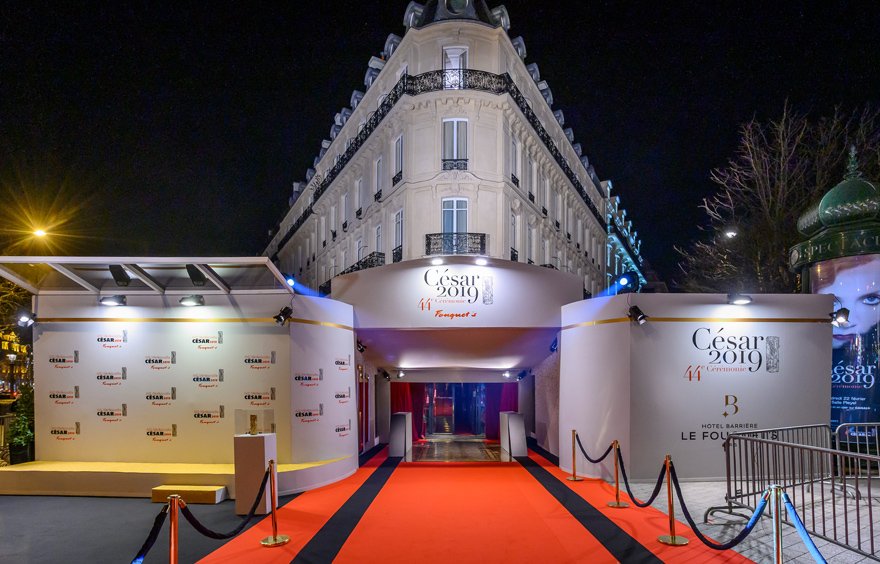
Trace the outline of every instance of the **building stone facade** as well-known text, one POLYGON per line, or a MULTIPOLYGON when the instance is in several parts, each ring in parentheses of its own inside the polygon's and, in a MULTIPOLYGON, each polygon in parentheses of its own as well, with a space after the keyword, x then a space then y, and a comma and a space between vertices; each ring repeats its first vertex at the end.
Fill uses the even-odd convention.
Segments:
POLYGON ((390 34, 381 57, 371 57, 364 80, 365 90, 352 92, 350 108, 340 110, 304 183, 295 183, 291 205, 265 252, 284 271, 293 275, 299 285, 329 293, 329 280, 345 272, 434 255, 471 254, 528 263, 570 272, 583 278, 585 295, 599 295, 622 265, 637 262, 638 243, 612 245, 618 201, 608 208, 610 187, 601 183, 559 110, 552 110, 553 95, 534 63, 527 65, 524 39, 508 37, 509 18, 503 5, 490 11, 482 0, 453 2, 409 3, 404 22, 407 30, 403 38, 390 34), (628 247, 636 256, 619 257, 628 247))

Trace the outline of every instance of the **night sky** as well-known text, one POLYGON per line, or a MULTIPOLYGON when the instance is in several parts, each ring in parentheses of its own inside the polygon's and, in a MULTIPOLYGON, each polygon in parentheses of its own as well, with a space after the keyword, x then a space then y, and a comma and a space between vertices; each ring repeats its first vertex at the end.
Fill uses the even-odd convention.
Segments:
MULTIPOLYGON (((362 90, 368 58, 381 52, 388 33, 404 34, 402 19, 408 0, 389 2, 288 2, 286 7, 252 2, 190 4, 159 2, 66 8, 62 3, 12 2, 0 6, 0 170, 5 216, 6 254, 47 251, 68 254, 183 255, 256 255, 266 246, 268 232, 286 210, 292 182, 303 180, 332 124, 334 114, 348 105, 352 89, 362 90), (21 220, 30 213, 32 223, 58 222, 50 248, 8 239, 28 230, 21 220)), ((787 99, 796 110, 827 115, 838 103, 848 110, 880 99, 880 16, 866 3, 816 3, 803 10, 794 3, 676 3, 507 1, 512 37, 523 36, 528 53, 525 63, 536 62, 566 120, 601 178, 611 180, 642 240, 642 254, 668 282, 677 276, 675 245, 687 245, 706 223, 698 203, 714 191, 708 175, 735 154, 740 124, 752 118, 776 119, 787 99)))

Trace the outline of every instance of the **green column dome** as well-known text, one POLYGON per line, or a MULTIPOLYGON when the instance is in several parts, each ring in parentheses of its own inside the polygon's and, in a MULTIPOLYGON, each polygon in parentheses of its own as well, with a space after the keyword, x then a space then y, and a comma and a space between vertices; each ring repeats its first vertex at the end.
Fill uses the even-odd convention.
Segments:
POLYGON ((844 180, 827 192, 819 203, 808 208, 797 222, 797 230, 810 240, 791 247, 789 259, 790 268, 795 271, 805 265, 838 257, 880 253, 880 191, 875 184, 861 177, 854 146, 850 150, 850 158, 844 180))

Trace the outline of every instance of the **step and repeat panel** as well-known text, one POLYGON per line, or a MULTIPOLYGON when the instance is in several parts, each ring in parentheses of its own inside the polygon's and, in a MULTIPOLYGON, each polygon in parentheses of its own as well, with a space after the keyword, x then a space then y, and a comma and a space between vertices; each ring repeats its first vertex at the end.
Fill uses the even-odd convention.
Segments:
MULTIPOLYGON (((232 463, 236 410, 266 411, 269 417, 260 417, 260 422, 275 421, 259 432, 278 432, 280 445, 289 445, 289 427, 279 423, 290 418, 290 340, 287 328, 273 323, 223 322, 186 322, 170 320, 146 322, 131 321, 57 322, 39 324, 35 340, 36 447, 39 460, 150 462, 232 463)), ((289 458, 289 447, 279 447, 279 457, 289 458)))

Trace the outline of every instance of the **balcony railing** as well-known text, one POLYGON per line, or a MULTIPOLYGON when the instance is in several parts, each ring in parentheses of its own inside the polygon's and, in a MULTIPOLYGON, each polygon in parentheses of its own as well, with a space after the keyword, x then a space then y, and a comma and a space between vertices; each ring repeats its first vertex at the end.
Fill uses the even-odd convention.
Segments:
POLYGON ((396 173, 392 179, 392 186, 394 186, 402 180, 402 170, 396 173))
POLYGON ((518 262, 518 252, 516 249, 512 248, 510 250, 510 260, 513 261, 518 262))
POLYGON ((519 179, 514 175, 516 174, 511 173, 511 181, 514 186, 519 187, 519 179))
POLYGON ((533 203, 535 202, 535 197, 533 193, 531 192, 529 192, 528 195, 529 200, 533 203))
POLYGON ((355 214, 357 219, 361 219, 363 215, 363 210, 362 208, 358 208, 355 214))
POLYGON ((379 202, 382 196, 382 190, 378 190, 374 195, 374 201, 379 202))
POLYGON ((375 267, 382 266, 385 264, 385 257, 384 253, 378 252, 373 252, 368 255, 357 262, 339 274, 342 275, 375 267))
POLYGON ((541 264, 540 266, 542 267, 558 270, 556 266, 552 264, 541 264))
POLYGON ((486 242, 487 235, 483 233, 435 233, 437 234, 426 234, 426 255, 485 255, 487 247, 486 242))
POLYGON ((468 159, 442 159, 442 170, 453 170, 468 171, 468 159))
MULTIPOLYGON (((312 200, 279 241, 277 249, 281 249, 313 213, 313 207, 393 108, 404 95, 415 96, 426 93, 452 89, 466 89, 487 92, 498 95, 508 94, 554 159, 602 228, 608 230, 607 222, 591 199, 574 171, 557 146, 555 141, 546 130, 529 103, 508 74, 499 75, 472 69, 433 70, 416 76, 403 75, 374 112, 370 114, 357 136, 352 139, 346 150, 324 177, 316 175, 310 184, 313 191, 312 200)), ((447 168, 444 161, 444 170, 468 170, 465 168, 447 168)))
POLYGON ((393 263, 397 263, 402 261, 402 245, 399 245, 393 249, 392 253, 392 257, 393 263))
POLYGON ((531 259, 527 259, 527 264, 534 265, 534 261, 531 259))
POLYGON ((331 291, 331 280, 327 280, 327 281, 319 286, 318 290, 320 294, 325 296, 330 295, 331 291))
POLYGON ((545 217, 546 216, 548 215, 548 211, 547 208, 542 206, 542 213, 545 217))

